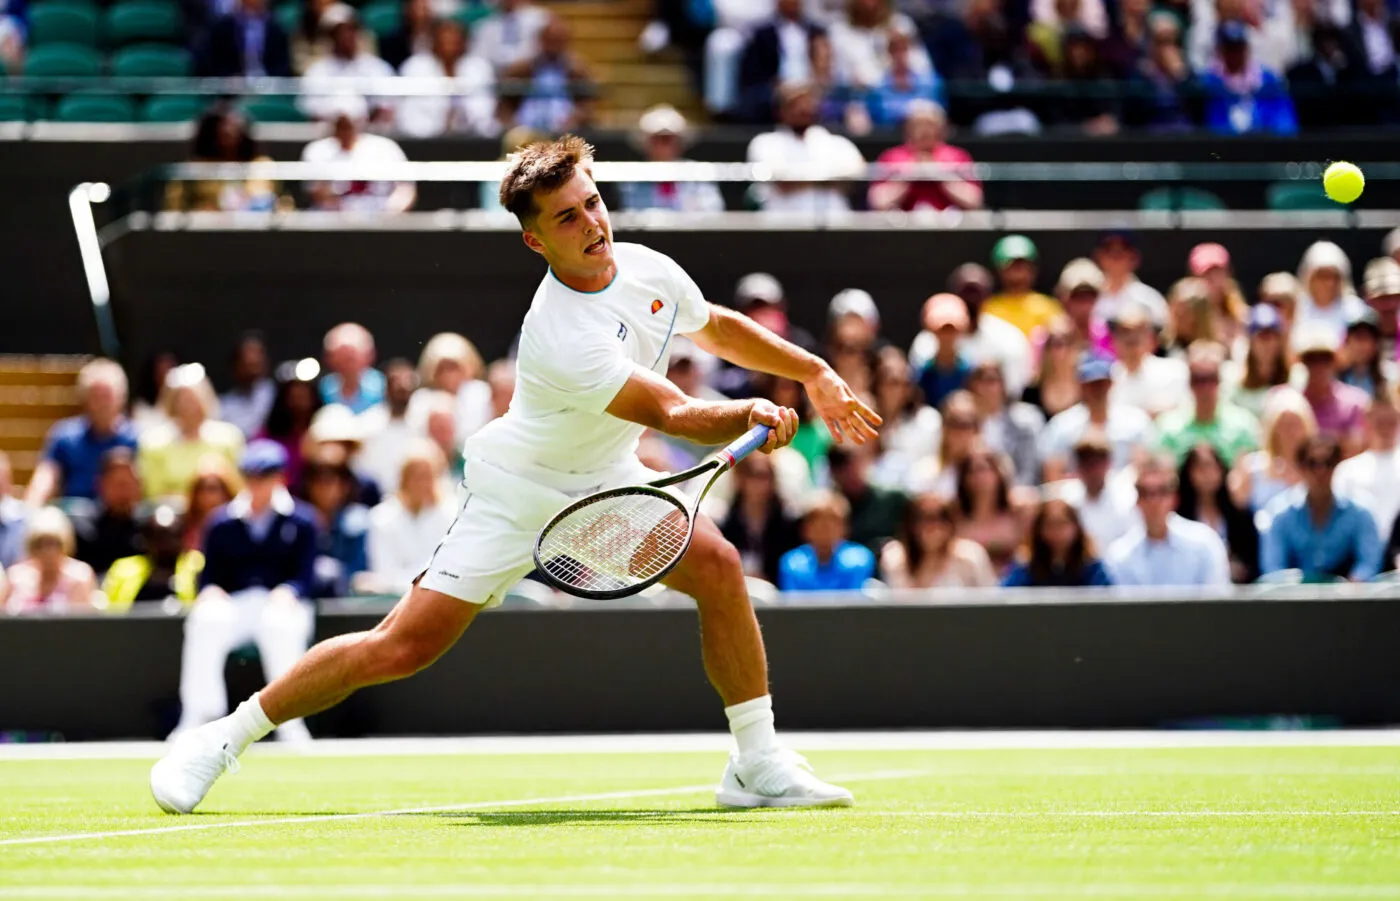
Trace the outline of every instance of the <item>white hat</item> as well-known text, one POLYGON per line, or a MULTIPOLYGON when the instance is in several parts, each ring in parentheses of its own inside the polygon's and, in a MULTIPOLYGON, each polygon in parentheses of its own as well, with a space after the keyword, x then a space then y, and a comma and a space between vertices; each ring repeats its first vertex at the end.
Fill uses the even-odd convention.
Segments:
POLYGON ((784 298, 784 292, 781 285, 775 277, 770 274, 762 272, 755 272, 742 277, 735 289, 736 306, 741 308, 751 301, 761 301, 771 303, 781 303, 784 298))
POLYGON ((354 8, 344 3, 334 3, 323 11, 318 21, 318 29, 328 31, 342 24, 358 24, 358 16, 354 8))
POLYGON ((688 123, 684 116, 670 104, 658 104, 647 110, 641 117, 639 121, 639 130, 645 135, 670 134, 683 137, 687 131, 688 123))
POLYGON ((856 288, 848 288, 837 293, 832 299, 829 306, 829 319, 833 321, 849 313, 856 313, 873 326, 878 327, 880 320, 879 311, 871 295, 866 291, 856 288))
POLYGON ((364 440, 364 428, 359 418, 348 406, 341 404, 329 404, 319 409, 312 419, 308 430, 313 442, 360 442, 364 440))
POLYGON ((1394 255, 1400 248, 1400 227, 1397 227, 1388 233, 1383 242, 1383 252, 1387 255, 1394 255))

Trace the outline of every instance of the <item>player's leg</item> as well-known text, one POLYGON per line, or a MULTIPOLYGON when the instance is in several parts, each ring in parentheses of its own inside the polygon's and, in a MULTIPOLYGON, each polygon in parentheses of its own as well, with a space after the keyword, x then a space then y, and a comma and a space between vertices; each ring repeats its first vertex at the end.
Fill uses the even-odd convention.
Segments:
POLYGON ((738 552, 710 519, 698 517, 691 546, 678 566, 663 581, 669 587, 695 598, 700 619, 702 654, 707 673, 722 699, 739 750, 730 760, 716 798, 721 804, 740 807, 819 806, 845 806, 854 803, 850 791, 818 780, 801 757, 783 748, 777 740, 771 697, 768 692, 766 655, 758 622, 750 600, 738 552))

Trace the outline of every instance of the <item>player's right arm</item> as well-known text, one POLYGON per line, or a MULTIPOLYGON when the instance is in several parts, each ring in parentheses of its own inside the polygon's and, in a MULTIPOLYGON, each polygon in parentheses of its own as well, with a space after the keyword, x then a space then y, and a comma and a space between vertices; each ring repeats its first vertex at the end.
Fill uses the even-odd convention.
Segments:
POLYGON ((787 445, 795 436, 799 421, 796 411, 762 399, 723 401, 707 401, 688 396, 667 379, 637 366, 606 408, 607 414, 703 445, 717 445, 726 443, 742 434, 754 425, 763 424, 773 428, 773 434, 761 450, 765 452, 787 445))

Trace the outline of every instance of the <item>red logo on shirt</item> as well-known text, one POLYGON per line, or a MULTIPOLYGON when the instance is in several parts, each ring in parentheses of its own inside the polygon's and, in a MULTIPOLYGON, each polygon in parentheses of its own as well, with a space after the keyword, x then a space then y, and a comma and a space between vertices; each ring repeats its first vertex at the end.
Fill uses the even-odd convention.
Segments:
POLYGON ((653 299, 650 309, 652 314, 654 314, 661 310, 664 305, 661 299, 653 299))

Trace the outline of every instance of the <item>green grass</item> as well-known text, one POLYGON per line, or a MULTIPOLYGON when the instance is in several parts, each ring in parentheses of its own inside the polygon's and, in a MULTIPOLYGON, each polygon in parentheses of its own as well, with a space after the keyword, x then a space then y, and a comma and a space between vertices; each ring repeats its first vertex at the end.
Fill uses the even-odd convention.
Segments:
POLYGON ((145 790, 147 762, 138 760, 0 760, 0 898, 628 898, 723 897, 1216 898, 1400 898, 1400 748, 1161 749, 825 752, 809 755, 822 775, 847 775, 861 805, 851 810, 728 812, 715 809, 711 792, 679 788, 716 782, 723 758, 711 753, 311 757, 249 754, 240 775, 223 779, 197 816, 177 819, 157 813, 145 790), (14 838, 227 823, 253 825, 15 845, 14 838), (331 816, 472 803, 476 809, 336 819, 331 816), (561 797, 654 790, 652 795, 569 802, 561 797))

